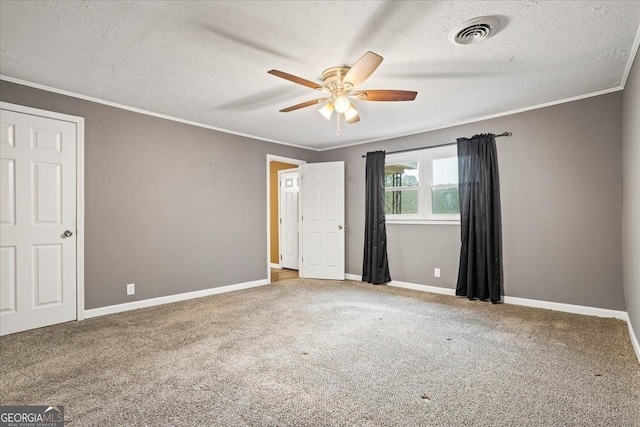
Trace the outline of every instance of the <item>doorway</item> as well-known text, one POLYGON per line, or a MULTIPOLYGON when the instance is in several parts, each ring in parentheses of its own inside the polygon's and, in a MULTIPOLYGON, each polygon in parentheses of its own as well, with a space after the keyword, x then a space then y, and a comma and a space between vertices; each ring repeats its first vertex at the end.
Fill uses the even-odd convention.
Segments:
POLYGON ((267 276, 270 284, 272 280, 271 249, 276 233, 271 231, 271 223, 276 216, 271 214, 272 201, 278 197, 270 191, 276 179, 271 177, 270 169, 271 163, 275 161, 298 165, 299 177, 299 187, 298 210, 299 217, 298 234, 299 261, 298 266, 299 277, 306 278, 337 280, 345 280, 345 208, 344 173, 345 165, 343 161, 308 164, 304 161, 267 154, 267 276))
POLYGON ((267 154, 267 173, 267 276, 270 283, 276 281, 297 276, 297 271, 293 270, 282 270, 282 266, 280 260, 280 248, 281 244, 280 233, 280 217, 279 212, 280 208, 279 187, 279 172, 283 170, 293 169, 307 162, 303 160, 267 154))
POLYGON ((295 279, 299 278, 298 270, 294 270, 283 268, 279 269, 273 268, 271 270, 271 283, 279 282, 284 280, 295 279))

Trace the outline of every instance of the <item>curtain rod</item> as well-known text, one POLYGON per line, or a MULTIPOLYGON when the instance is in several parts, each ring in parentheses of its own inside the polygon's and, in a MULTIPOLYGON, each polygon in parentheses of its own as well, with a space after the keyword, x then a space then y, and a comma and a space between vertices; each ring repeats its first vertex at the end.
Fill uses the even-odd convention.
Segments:
MULTIPOLYGON (((454 145, 458 143, 456 142, 452 142, 450 143, 446 143, 435 145, 423 147, 414 148, 394 151, 390 152, 385 153, 387 154, 391 154, 407 152, 438 147, 445 146, 454 145)), ((512 136, 512 132, 504 132, 504 133, 497 135, 495 135, 496 139, 498 137, 508 137, 512 136)), ((362 158, 366 158, 367 156, 366 154, 361 156, 362 158)))

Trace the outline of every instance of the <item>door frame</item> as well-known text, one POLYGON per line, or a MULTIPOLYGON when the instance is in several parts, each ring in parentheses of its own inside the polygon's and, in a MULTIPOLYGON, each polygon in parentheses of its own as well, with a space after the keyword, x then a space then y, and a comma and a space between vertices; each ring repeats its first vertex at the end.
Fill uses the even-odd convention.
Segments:
MULTIPOLYGON (((299 167, 297 168, 285 169, 277 171, 278 177, 278 217, 282 219, 282 214, 280 210, 281 206, 281 185, 280 187, 281 179, 281 174, 284 173, 298 172, 298 187, 299 189, 300 177, 300 171, 299 167)), ((281 224, 282 223, 278 222, 278 241, 279 245, 278 248, 280 259, 280 265, 282 260, 282 243, 281 228, 281 224)), ((300 196, 300 192, 298 188, 298 210, 299 212, 300 205, 299 200, 300 196)), ((300 227, 300 222, 298 222, 298 227, 300 227)), ((300 248, 297 249, 300 254, 300 248)), ((298 215, 299 220, 300 215, 298 215)), ((299 255, 298 253, 298 259, 299 255)))
POLYGON ((85 156, 84 127, 84 118, 82 117, 69 115, 0 101, 0 109, 25 114, 68 122, 75 124, 76 130, 76 239, 76 320, 80 321, 85 318, 84 281, 84 256, 85 246, 84 235, 85 229, 84 224, 85 206, 84 183, 85 156))
POLYGON ((266 261, 267 283, 271 284, 271 274, 270 251, 271 244, 270 215, 271 196, 270 187, 270 162, 275 161, 298 165, 306 164, 308 161, 275 155, 267 154, 266 157, 266 231, 267 235, 266 254, 266 261))

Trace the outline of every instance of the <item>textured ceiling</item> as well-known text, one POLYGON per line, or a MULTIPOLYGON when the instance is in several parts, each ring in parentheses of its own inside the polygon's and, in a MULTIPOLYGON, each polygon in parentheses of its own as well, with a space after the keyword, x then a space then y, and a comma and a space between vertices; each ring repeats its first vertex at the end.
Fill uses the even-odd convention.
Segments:
POLYGON ((640 24, 640 2, 536 2, 378 2, 244 1, 214 2, 0 2, 0 75, 18 79, 263 139, 320 149, 405 135, 621 86, 640 24), (415 102, 358 102, 361 122, 342 126, 342 136, 336 136, 335 121, 328 122, 312 107, 288 113, 278 113, 281 108, 319 97, 315 91, 266 74, 272 67, 317 82, 326 67, 352 64, 369 49, 385 57, 383 64, 360 88, 418 90, 415 102), (480 44, 460 46, 450 43, 449 32, 463 21, 482 15, 496 15, 503 24, 500 33, 480 44))

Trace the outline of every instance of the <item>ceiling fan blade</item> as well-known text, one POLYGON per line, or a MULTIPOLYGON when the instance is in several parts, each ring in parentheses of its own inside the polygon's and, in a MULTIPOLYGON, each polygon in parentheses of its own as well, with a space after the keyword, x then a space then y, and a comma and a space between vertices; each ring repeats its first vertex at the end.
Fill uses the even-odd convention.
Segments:
POLYGON ((368 101, 411 101, 415 99, 418 93, 414 91, 396 90, 365 90, 363 91, 358 91, 351 94, 351 95, 356 96, 359 100, 368 101))
POLYGON ((322 89, 322 86, 319 84, 287 73, 277 70, 269 70, 268 73, 284 79, 301 85, 309 87, 313 89, 322 89))
POLYGON ((358 86, 366 80, 377 68, 383 60, 383 57, 374 53, 369 51, 362 56, 349 70, 342 80, 343 83, 350 83, 354 88, 358 86))
POLYGON ((348 124, 352 124, 360 121, 360 118, 358 113, 355 113, 357 114, 350 119, 346 119, 346 120, 348 124))
POLYGON ((288 112, 307 107, 315 105, 323 102, 329 99, 330 98, 320 98, 318 99, 317 99, 298 104, 289 107, 284 109, 280 110, 280 112, 288 112))

